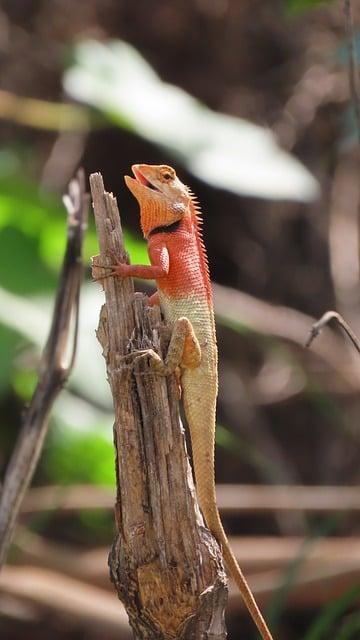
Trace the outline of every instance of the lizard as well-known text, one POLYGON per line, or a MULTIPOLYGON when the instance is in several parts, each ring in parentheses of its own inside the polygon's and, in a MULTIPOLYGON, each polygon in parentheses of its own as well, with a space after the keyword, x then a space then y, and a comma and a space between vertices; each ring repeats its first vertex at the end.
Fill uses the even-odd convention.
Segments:
POLYGON ((125 183, 139 203, 141 228, 148 245, 150 265, 135 265, 114 261, 107 276, 132 277, 156 280, 157 291, 150 299, 150 304, 160 304, 165 319, 173 328, 167 353, 164 360, 152 350, 147 350, 153 369, 162 376, 180 370, 180 382, 182 401, 190 433, 197 495, 200 507, 208 527, 221 547, 227 567, 235 581, 250 614, 264 640, 272 640, 271 634, 230 546, 221 521, 216 501, 214 461, 216 410, 218 387, 217 346, 212 293, 207 255, 203 241, 201 227, 202 219, 199 204, 189 188, 182 183, 171 166, 163 165, 136 164, 132 166, 133 177, 125 176, 125 183))

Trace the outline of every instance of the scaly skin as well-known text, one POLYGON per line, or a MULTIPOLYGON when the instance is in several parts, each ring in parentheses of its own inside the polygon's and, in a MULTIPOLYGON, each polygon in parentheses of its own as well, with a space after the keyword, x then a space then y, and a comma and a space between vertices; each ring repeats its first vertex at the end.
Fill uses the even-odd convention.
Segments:
POLYGON ((201 218, 196 202, 190 191, 180 181, 171 167, 141 164, 132 167, 135 178, 125 177, 126 184, 139 202, 142 230, 148 242, 148 249, 151 265, 128 265, 121 263, 112 267, 111 275, 123 277, 137 277, 156 280, 159 301, 165 318, 174 328, 165 363, 152 351, 154 366, 159 373, 168 374, 180 364, 182 397, 191 438, 197 495, 207 525, 221 546, 226 563, 239 589, 247 607, 264 640, 273 640, 254 599, 251 591, 232 552, 221 522, 216 502, 214 468, 214 459, 216 403, 218 384, 217 365, 217 348, 211 287, 206 254, 200 231, 201 218))

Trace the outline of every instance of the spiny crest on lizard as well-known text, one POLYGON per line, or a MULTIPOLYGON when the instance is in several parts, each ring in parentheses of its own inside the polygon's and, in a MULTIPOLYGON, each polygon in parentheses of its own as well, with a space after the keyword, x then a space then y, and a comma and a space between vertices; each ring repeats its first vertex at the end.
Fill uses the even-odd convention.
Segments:
POLYGON ((163 363, 156 355, 156 370, 166 375, 180 366, 181 372, 180 381, 184 411, 190 431, 197 493, 199 504, 208 527, 222 547, 225 561, 264 640, 272 640, 271 634, 264 620, 230 546, 219 515, 216 500, 214 466, 214 454, 217 387, 217 348, 213 306, 208 264, 200 228, 201 222, 200 208, 194 195, 177 177, 175 171, 166 165, 159 166, 138 164, 132 167, 135 178, 125 177, 126 183, 139 202, 142 229, 147 240, 150 265, 135 265, 120 263, 111 267, 110 275, 117 275, 121 277, 138 277, 156 281, 159 302, 166 321, 173 326, 169 350, 163 363))
POLYGON ((155 256, 164 264, 168 264, 167 256, 171 256, 167 273, 156 278, 160 293, 178 298, 198 296, 211 302, 212 298, 208 262, 201 232, 202 217, 198 201, 190 189, 181 182, 172 168, 165 165, 148 165, 140 164, 132 167, 135 178, 125 177, 126 183, 140 204, 140 217, 142 230, 148 241, 150 256, 155 256))

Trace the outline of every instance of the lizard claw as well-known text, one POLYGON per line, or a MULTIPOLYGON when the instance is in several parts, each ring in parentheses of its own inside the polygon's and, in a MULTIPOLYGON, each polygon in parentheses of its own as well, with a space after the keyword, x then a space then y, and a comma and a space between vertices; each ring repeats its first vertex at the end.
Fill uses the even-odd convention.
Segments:
POLYGON ((156 373, 160 375, 167 375, 168 373, 165 363, 162 359, 152 348, 134 351, 121 357, 121 362, 130 364, 131 368, 132 367, 136 366, 134 365, 142 360, 148 359, 149 371, 141 372, 141 375, 156 373))
MULTIPOLYGON (((92 278, 94 282, 101 281, 105 279, 116 275, 117 274, 112 271, 108 272, 110 273, 103 274, 100 276, 93 276, 92 278)), ((101 268, 113 268, 111 267, 105 266, 101 266, 101 268)), ((100 265, 94 265, 97 267, 99 266, 100 268, 100 265)))
POLYGON ((103 264, 93 261, 92 267, 94 272, 97 268, 106 269, 110 272, 97 276, 93 276, 93 281, 100 281, 106 278, 113 277, 119 277, 123 278, 128 276, 128 269, 129 265, 125 263, 121 262, 116 258, 112 257, 115 263, 111 265, 103 264))

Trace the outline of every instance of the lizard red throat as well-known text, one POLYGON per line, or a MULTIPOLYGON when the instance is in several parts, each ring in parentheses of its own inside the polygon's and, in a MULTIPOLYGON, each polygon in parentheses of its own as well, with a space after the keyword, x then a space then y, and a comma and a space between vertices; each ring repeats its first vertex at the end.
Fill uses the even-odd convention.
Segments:
POLYGON ((173 168, 165 165, 136 164, 132 168, 135 178, 125 176, 125 182, 139 203, 142 230, 148 244, 148 251, 151 265, 130 265, 122 263, 112 266, 110 275, 124 277, 136 277, 156 280, 157 292, 151 302, 159 302, 166 321, 173 327, 169 348, 164 362, 152 351, 152 364, 159 374, 167 375, 180 365, 182 399, 191 437, 197 497, 208 527, 221 546, 226 564, 263 639, 272 640, 271 634, 260 612, 253 595, 230 547, 220 519, 216 501, 214 467, 214 454, 217 392, 218 388, 217 357, 217 347, 211 286, 206 251, 202 240, 200 210, 192 193, 178 178, 173 168))

